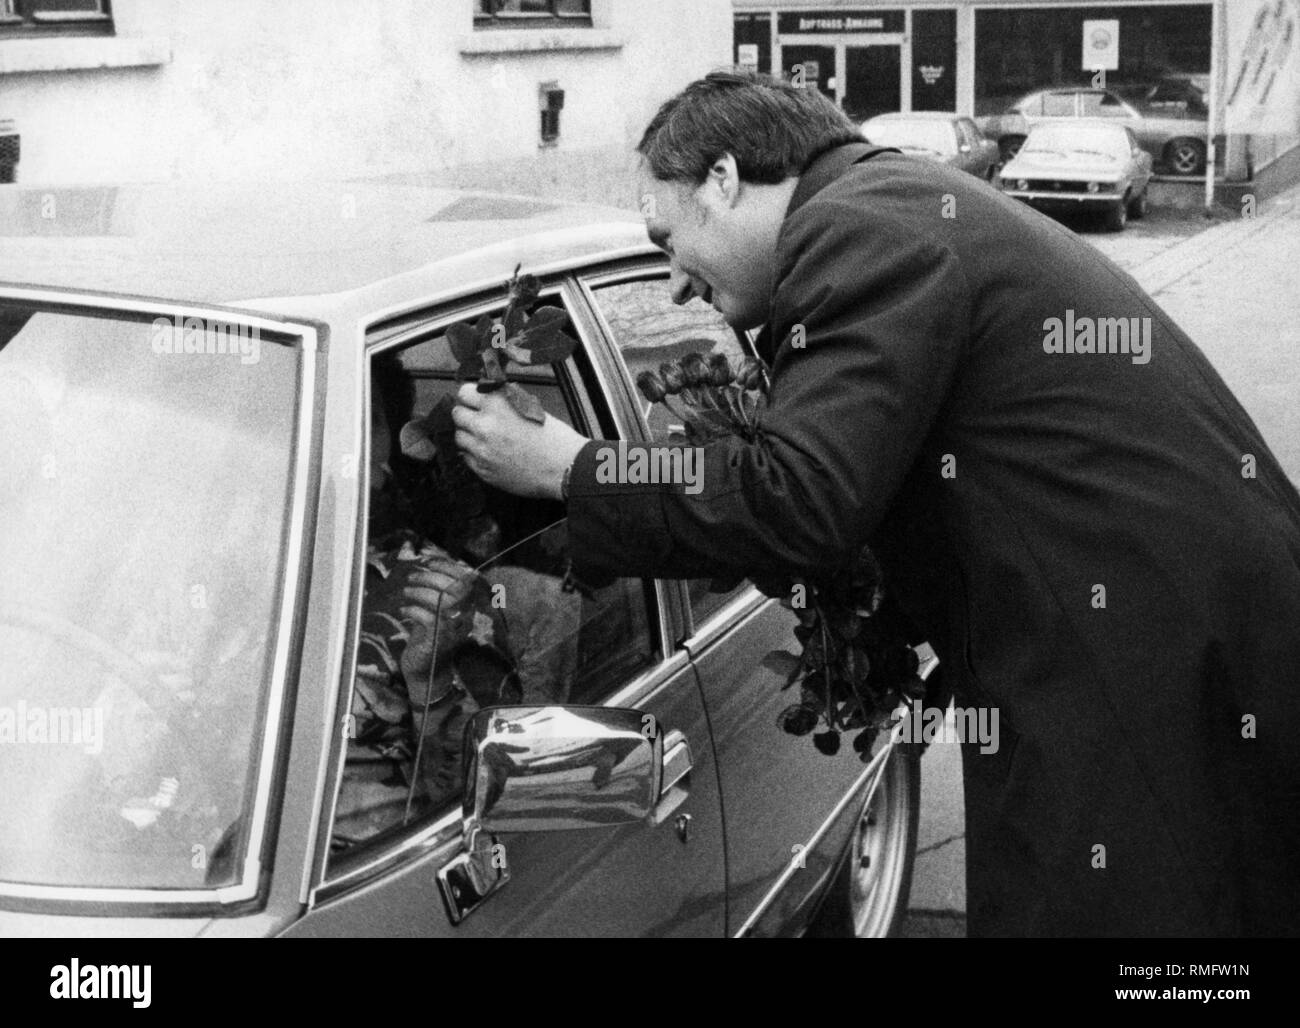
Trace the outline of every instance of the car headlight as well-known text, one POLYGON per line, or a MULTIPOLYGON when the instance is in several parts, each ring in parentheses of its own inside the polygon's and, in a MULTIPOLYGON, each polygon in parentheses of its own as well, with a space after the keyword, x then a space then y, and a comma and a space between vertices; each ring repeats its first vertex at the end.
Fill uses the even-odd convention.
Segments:
POLYGON ((1100 191, 1101 187, 1100 183, 1094 181, 1087 184, 1087 189, 1089 193, 1097 193, 1100 191))
POLYGON ((1016 182, 1016 188, 1021 191, 1028 191, 1029 187, 1029 180, 1021 179, 1016 182))

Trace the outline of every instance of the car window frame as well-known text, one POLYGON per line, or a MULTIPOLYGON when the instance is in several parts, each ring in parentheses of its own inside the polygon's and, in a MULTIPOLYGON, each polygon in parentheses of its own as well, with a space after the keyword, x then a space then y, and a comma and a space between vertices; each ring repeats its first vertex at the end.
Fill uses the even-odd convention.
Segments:
MULTIPOLYGON (((576 278, 590 317, 606 340, 606 348, 623 393, 636 414, 635 434, 626 437, 643 442, 653 442, 640 406, 641 398, 595 294, 595 290, 607 286, 656 278, 668 279, 669 265, 666 257, 648 256, 608 262, 579 273, 576 278)), ((675 580, 668 584, 675 590, 683 630, 674 645, 686 652, 698 653, 768 600, 752 584, 742 585, 732 598, 697 622, 690 604, 687 580, 675 580)), ((753 337, 748 333, 737 333, 738 342, 748 355, 757 357, 753 337)))
POLYGON ((259 332, 262 342, 293 347, 298 359, 288 503, 285 511, 283 564, 280 575, 271 677, 252 737, 259 753, 247 840, 237 884, 195 889, 151 887, 60 886, 0 883, 0 902, 40 903, 43 912, 151 917, 230 916, 267 903, 286 782, 286 766, 296 702, 298 664, 305 631, 305 612, 309 600, 316 498, 319 488, 326 380, 323 364, 329 333, 326 325, 307 317, 271 313, 247 308, 60 287, 35 287, 0 281, 0 299, 38 307, 41 311, 111 319, 154 317, 182 323, 189 318, 250 327, 259 332))
MULTIPOLYGON (((329 775, 320 813, 319 858, 307 898, 308 908, 333 900, 400 871, 433 852, 437 860, 450 859, 461 845, 462 815, 459 804, 429 815, 356 849, 354 859, 331 862, 329 853, 347 753, 347 722, 353 699, 356 657, 360 642, 369 514, 369 461, 361 460, 354 479, 359 514, 353 544, 352 580, 348 601, 346 654, 339 689, 338 712, 329 743, 329 775)), ((584 424, 574 425, 580 431, 604 437, 625 438, 630 426, 613 389, 608 360, 608 337, 598 331, 572 271, 541 275, 541 298, 561 301, 572 322, 585 362, 573 355, 556 372, 567 399, 572 392, 584 424)), ((370 451, 370 372, 374 356, 443 333, 448 326, 503 309, 507 298, 499 286, 416 307, 398 318, 374 317, 363 322, 357 411, 363 452, 370 451)), ((595 704, 607 707, 634 707, 681 672, 688 658, 677 645, 683 611, 671 583, 654 579, 648 614, 656 623, 650 627, 659 649, 658 658, 595 704)))

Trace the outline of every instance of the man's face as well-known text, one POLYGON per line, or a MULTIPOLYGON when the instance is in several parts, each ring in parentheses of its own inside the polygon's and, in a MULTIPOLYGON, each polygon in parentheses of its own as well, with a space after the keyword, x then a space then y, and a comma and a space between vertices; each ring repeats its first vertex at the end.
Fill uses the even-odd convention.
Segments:
POLYGON ((643 163, 639 173, 639 203, 650 239, 670 257, 670 286, 674 302, 682 305, 695 296, 712 305, 736 329, 760 327, 769 317, 771 276, 775 253, 758 242, 752 219, 755 213, 747 208, 738 182, 727 183, 723 176, 712 176, 698 187, 688 182, 656 180, 643 163))

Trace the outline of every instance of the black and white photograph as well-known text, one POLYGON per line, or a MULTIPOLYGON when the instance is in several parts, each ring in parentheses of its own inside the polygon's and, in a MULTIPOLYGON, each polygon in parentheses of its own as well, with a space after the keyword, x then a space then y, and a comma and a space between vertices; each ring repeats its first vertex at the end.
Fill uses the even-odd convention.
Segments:
MULTIPOLYGON (((1268 941, 1300 934, 1300 0, 0 0, 0 944, 30 958, 0 975, 44 1003, 190 1012, 199 938, 337 939, 330 976, 376 939, 891 939, 865 955, 864 968, 989 967, 1014 958, 1028 1004, 1039 940, 1070 941, 1088 965, 1053 959, 1054 1003, 1246 1005, 1274 991, 1250 974, 1282 967, 1268 941)), ((281 959, 234 946, 218 960, 269 983, 281 959)))

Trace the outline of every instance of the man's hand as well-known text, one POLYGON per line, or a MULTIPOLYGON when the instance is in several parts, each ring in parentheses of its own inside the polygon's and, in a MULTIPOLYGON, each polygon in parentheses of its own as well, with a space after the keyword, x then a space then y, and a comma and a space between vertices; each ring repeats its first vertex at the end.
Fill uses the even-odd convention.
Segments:
POLYGON ((480 393, 472 382, 460 387, 452 417, 457 427, 455 439, 469 468, 488 484, 518 496, 560 499, 563 475, 588 439, 550 415, 539 425, 520 416, 501 392, 480 393))

